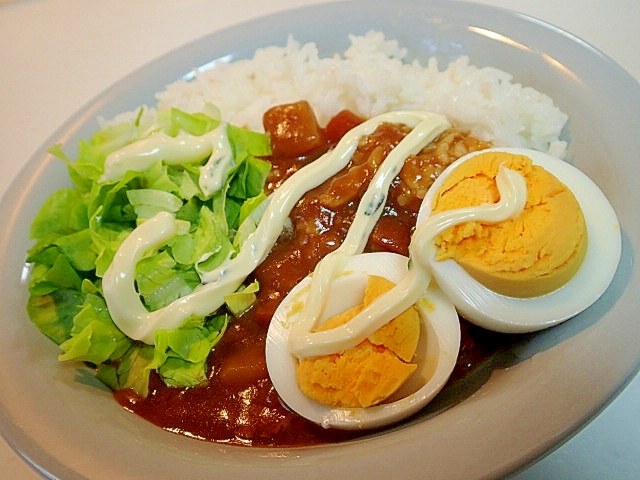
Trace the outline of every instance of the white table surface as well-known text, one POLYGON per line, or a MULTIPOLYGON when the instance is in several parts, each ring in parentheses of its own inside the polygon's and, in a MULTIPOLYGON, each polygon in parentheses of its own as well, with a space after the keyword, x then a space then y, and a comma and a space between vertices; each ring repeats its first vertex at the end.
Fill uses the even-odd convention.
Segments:
MULTIPOLYGON (((218 29, 249 19, 301 5, 319 3, 319 0, 32 0, 13 1, 0 0, 0 196, 4 193, 20 169, 43 142, 69 117, 103 90, 138 67, 169 51, 218 29)), ((516 476, 520 480, 543 479, 623 479, 640 478, 640 376, 636 376, 596 419, 552 453, 516 476)), ((480 2, 518 11, 543 20, 570 32, 604 52, 640 81, 640 3, 636 0, 484 0, 480 2)), ((28 465, 0 438, 0 478, 23 480, 40 478, 28 465)))

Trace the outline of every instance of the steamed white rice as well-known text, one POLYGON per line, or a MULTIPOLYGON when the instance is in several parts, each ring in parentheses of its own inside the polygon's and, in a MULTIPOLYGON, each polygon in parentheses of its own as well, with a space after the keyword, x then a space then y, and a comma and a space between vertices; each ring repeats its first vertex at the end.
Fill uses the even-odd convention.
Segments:
POLYGON ((306 99, 313 106, 321 126, 342 109, 349 109, 362 116, 369 117, 392 110, 427 110, 445 114, 452 123, 482 139, 494 142, 498 146, 527 147, 562 155, 566 146, 559 138, 567 117, 547 95, 512 81, 512 75, 495 68, 479 68, 471 64, 469 58, 462 57, 440 69, 436 59, 432 58, 424 65, 418 62, 406 62, 407 51, 394 40, 385 38, 383 33, 372 31, 363 36, 349 36, 350 47, 342 54, 321 58, 315 43, 300 44, 291 36, 284 47, 273 46, 257 50, 251 59, 219 64, 193 72, 193 78, 173 83, 156 95, 159 109, 175 107, 191 112, 202 111, 206 104, 215 104, 220 110, 222 118, 235 124, 262 131, 262 115, 270 106, 306 99))

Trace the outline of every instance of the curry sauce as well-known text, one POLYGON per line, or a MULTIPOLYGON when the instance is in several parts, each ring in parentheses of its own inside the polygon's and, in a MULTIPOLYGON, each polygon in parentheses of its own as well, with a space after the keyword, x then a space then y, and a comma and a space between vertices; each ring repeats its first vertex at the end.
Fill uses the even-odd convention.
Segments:
MULTIPOLYGON (((208 385, 186 388, 166 387, 156 375, 152 374, 149 396, 143 398, 129 390, 115 392, 116 399, 124 408, 169 431, 208 441, 247 446, 300 446, 341 441, 367 434, 323 429, 292 412, 281 402, 267 374, 264 351, 267 328, 278 305, 291 289, 313 270, 318 261, 341 244, 356 212, 358 203, 380 163, 410 130, 402 125, 383 123, 371 134, 361 139, 357 150, 350 162, 341 172, 303 196, 291 213, 291 223, 283 232, 268 256, 247 280, 258 280, 260 287, 256 302, 239 317, 232 320, 227 331, 209 356, 208 385)), ((441 171, 464 154, 491 146, 453 128, 439 135, 433 143, 406 161, 403 169, 393 182, 385 209, 369 240, 366 251, 387 251, 407 255, 409 242, 422 199, 441 171)), ((266 188, 268 193, 274 190, 289 176, 333 147, 343 134, 363 120, 349 112, 341 112, 324 128, 320 127, 306 101, 291 105, 276 107, 265 114, 265 129, 270 134, 274 148, 269 160, 273 166, 266 188)), ((465 378, 476 365, 481 365, 500 344, 500 335, 469 335, 475 329, 462 321, 462 344, 457 364, 449 383, 465 378)))

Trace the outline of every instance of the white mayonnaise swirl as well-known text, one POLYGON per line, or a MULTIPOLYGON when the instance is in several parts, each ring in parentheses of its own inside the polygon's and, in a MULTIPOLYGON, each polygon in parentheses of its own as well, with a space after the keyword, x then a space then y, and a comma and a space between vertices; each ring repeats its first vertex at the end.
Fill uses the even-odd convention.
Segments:
MULTIPOLYGON (((361 137, 372 133, 382 122, 403 123, 415 129, 392 151, 391 160, 374 179, 362 202, 355 228, 343 250, 350 254, 360 248, 378 219, 385 201, 388 185, 398 172, 407 156, 416 153, 449 125, 443 116, 427 112, 389 112, 364 122, 347 133, 334 149, 292 175, 269 198, 269 203, 254 232, 249 236, 236 256, 218 268, 201 274, 202 284, 191 293, 152 313, 146 310, 135 287, 135 265, 144 254, 165 244, 176 234, 175 218, 169 212, 162 212, 138 226, 122 244, 103 278, 103 288, 105 299, 114 323, 131 338, 152 344, 156 330, 177 328, 192 315, 209 315, 223 305, 225 297, 235 291, 252 271, 263 261, 280 234, 291 211, 303 194, 321 184, 346 166, 356 150, 361 137)), ((105 179, 114 180, 129 170, 144 169, 159 161, 180 163, 211 155, 216 134, 214 129, 207 137, 169 137, 163 134, 156 134, 115 152, 105 167, 105 179), (183 147, 185 152, 183 160, 179 152, 183 147)))
POLYGON ((161 162, 172 165, 182 165, 196 162, 208 157, 208 161, 200 168, 199 185, 201 189, 206 196, 213 194, 223 186, 229 171, 234 165, 233 152, 228 137, 228 124, 223 122, 217 127, 209 132, 199 136, 189 134, 182 132, 174 137, 168 135, 163 132, 156 132, 109 154, 105 160, 104 170, 100 182, 117 181, 124 177, 127 171, 142 172, 156 163, 161 162))
POLYGON ((317 265, 312 275, 311 290, 305 305, 304 323, 296 324, 295 331, 300 332, 307 331, 316 324, 327 301, 327 294, 330 283, 343 269, 349 258, 362 252, 372 231, 380 217, 386 203, 389 188, 392 181, 399 173, 406 159, 411 155, 416 154, 433 141, 435 137, 451 126, 443 116, 425 112, 410 112, 401 122, 414 128, 389 154, 376 172, 369 186, 362 197, 353 221, 342 244, 334 251, 325 256, 317 265))
POLYGON ((435 246, 433 240, 440 234, 452 226, 474 220, 494 223, 517 217, 523 211, 527 198, 527 190, 525 181, 521 174, 502 166, 496 178, 500 199, 497 203, 451 210, 432 215, 416 226, 409 248, 410 258, 408 274, 392 289, 377 298, 345 324, 329 330, 312 332, 313 324, 302 322, 293 327, 289 339, 290 352, 299 358, 333 354, 356 346, 381 327, 413 305, 424 296, 431 280, 431 270, 428 261, 435 256, 435 246))

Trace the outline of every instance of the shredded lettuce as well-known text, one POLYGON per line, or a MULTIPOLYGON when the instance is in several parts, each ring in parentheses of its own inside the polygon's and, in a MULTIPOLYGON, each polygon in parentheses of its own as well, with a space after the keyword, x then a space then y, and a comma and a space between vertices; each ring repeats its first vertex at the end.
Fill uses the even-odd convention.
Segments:
POLYGON ((239 315, 246 311, 253 303, 256 299, 256 294, 259 289, 258 281, 255 281, 248 285, 241 287, 235 292, 225 297, 225 302, 230 312, 235 315, 239 315))
POLYGON ((161 211, 171 212, 180 222, 178 235, 162 248, 146 256, 136 265, 136 285, 145 306, 152 312, 193 291, 200 282, 199 273, 216 267, 236 255, 242 243, 238 241, 238 230, 243 238, 254 228, 256 214, 265 200, 263 189, 271 165, 260 158, 271 154, 267 135, 233 126, 228 126, 228 137, 234 153, 234 167, 229 171, 224 189, 207 197, 198 186, 199 167, 207 160, 184 165, 169 165, 159 162, 141 172, 127 172, 121 180, 101 183, 106 156, 122 147, 158 131, 174 136, 183 133, 201 136, 221 124, 215 113, 192 114, 173 109, 157 113, 154 125, 141 125, 140 116, 131 122, 110 126, 79 142, 77 159, 71 161, 58 144, 49 151, 66 163, 74 187, 56 191, 44 204, 32 224, 30 234, 34 242, 28 253, 27 261, 31 268, 27 310, 32 321, 43 333, 60 346, 59 360, 84 362, 96 367, 96 376, 113 389, 131 388, 141 395, 148 395, 150 373, 155 371, 167 385, 183 387, 195 386, 206 382, 207 357, 220 339, 234 315, 238 315, 252 304, 258 287, 256 283, 245 285, 228 297, 226 306, 206 317, 192 317, 176 330, 156 332, 154 346, 131 340, 119 330, 110 317, 101 288, 101 279, 121 243, 137 225, 161 211))

